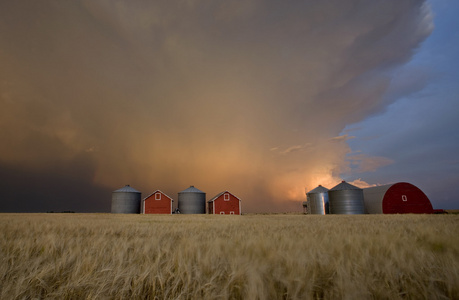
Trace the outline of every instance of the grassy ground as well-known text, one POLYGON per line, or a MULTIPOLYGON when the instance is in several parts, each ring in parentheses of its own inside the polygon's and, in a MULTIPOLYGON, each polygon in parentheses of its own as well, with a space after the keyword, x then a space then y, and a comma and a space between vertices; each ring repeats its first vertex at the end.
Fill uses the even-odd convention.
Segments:
POLYGON ((459 215, 362 215, 358 216, 264 215, 229 216, 193 215, 147 216, 143 215, 80 214, 0 214, 0 299, 27 299, 40 298, 63 299, 323 299, 459 299, 459 215))

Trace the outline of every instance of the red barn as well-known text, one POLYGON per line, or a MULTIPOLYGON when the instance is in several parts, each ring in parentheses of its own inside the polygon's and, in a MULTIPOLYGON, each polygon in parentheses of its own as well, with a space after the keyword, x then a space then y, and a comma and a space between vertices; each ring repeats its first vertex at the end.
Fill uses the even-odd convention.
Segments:
POLYGON ((229 192, 228 191, 224 191, 208 201, 208 214, 228 214, 241 215, 241 199, 240 199, 229 192))
POLYGON ((431 203, 427 196, 417 187, 412 184, 404 182, 398 182, 400 183, 391 184, 363 189, 365 210, 368 214, 404 214, 408 213, 421 214, 429 214, 434 213, 434 211, 431 203))
POLYGON ((158 190, 142 200, 142 212, 145 214, 172 214, 172 205, 173 199, 164 193, 158 190))

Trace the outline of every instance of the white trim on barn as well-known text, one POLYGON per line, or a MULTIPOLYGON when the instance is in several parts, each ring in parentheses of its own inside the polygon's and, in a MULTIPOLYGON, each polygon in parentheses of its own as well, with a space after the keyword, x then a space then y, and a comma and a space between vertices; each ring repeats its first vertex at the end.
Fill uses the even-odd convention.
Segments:
MULTIPOLYGON (((142 204, 143 212, 140 213, 145 214, 145 200, 151 196, 157 193, 158 192, 164 195, 171 200, 171 211, 170 209, 171 213, 169 214, 172 214, 172 202, 174 202, 174 200, 169 196, 160 190, 155 190, 155 191, 146 197, 142 200, 142 204)), ((157 200, 158 200, 158 199, 154 199, 157 200)), ((156 194, 155 197, 156 198, 156 194)), ((161 200, 160 198, 159 200, 161 200)))
POLYGON ((226 193, 230 194, 231 195, 240 201, 241 201, 241 199, 233 194, 227 190, 225 191, 224 191, 220 193, 211 199, 206 202, 212 202, 214 201, 223 194, 226 193))
MULTIPOLYGON (((226 193, 233 196, 234 197, 239 200, 239 215, 242 215, 241 204, 242 200, 238 197, 233 194, 227 190, 226 190, 222 192, 221 192, 211 199, 207 201, 207 203, 214 202, 215 200, 221 196, 226 193)), ((213 203, 212 208, 213 206, 213 210, 212 214, 215 214, 215 203, 213 203)), ((226 201, 230 201, 230 197, 228 200, 223 200, 226 201)))

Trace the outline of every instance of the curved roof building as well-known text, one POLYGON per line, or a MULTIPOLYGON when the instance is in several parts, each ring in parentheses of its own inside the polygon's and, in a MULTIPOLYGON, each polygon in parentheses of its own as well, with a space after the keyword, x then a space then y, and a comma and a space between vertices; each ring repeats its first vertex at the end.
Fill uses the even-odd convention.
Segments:
POLYGON ((363 189, 364 198, 365 212, 371 214, 394 214, 417 213, 421 213, 428 214, 433 213, 433 208, 431 203, 427 196, 418 188, 412 184, 404 182, 397 183, 363 189))

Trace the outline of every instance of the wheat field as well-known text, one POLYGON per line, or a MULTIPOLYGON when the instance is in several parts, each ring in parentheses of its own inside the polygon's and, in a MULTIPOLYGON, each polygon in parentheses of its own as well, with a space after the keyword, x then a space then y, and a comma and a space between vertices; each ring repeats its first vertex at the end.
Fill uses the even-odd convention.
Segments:
POLYGON ((459 299, 459 215, 360 215, 356 216, 334 215, 323 216, 301 215, 255 215, 233 216, 209 215, 169 215, 165 216, 94 214, 0 214, 0 299, 459 299))

